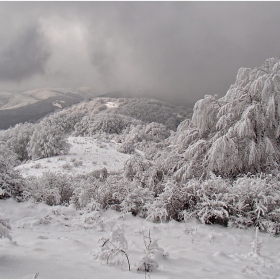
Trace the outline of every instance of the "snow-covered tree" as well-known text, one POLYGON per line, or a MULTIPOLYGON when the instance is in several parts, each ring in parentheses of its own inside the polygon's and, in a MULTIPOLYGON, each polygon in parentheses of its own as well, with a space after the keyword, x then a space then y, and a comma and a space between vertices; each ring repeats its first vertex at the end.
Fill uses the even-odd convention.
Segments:
POLYGON ((2 132, 0 136, 0 140, 1 139, 6 142, 8 146, 13 152, 17 154, 19 160, 23 161, 29 159, 28 153, 27 151, 27 147, 33 132, 35 128, 35 125, 30 123, 25 123, 23 124, 18 124, 11 128, 2 132))
POLYGON ((180 155, 184 160, 176 167, 169 165, 169 169, 175 169, 175 175, 179 181, 185 181, 193 177, 208 176, 211 172, 226 177, 233 177, 240 173, 252 172, 250 173, 264 172, 278 168, 279 161, 280 113, 280 60, 272 58, 267 60, 261 67, 253 69, 241 68, 238 72, 235 84, 231 86, 226 95, 219 99, 215 96, 207 96, 195 104, 192 120, 186 120, 179 125, 177 132, 173 139, 173 143, 177 148, 171 152, 180 155))
POLYGON ((21 200, 22 193, 24 185, 24 180, 18 171, 14 170, 14 167, 17 163, 17 155, 7 147, 4 143, 0 143, 0 198, 4 198, 13 197, 17 199, 17 200, 21 200))
POLYGON ((50 121, 53 126, 56 126, 60 127, 61 131, 61 132, 65 134, 70 133, 73 131, 76 124, 77 123, 81 120, 84 115, 82 112, 78 111, 63 110, 53 114, 49 118, 50 121))
POLYGON ((116 114, 110 114, 101 112, 103 113, 96 114, 90 114, 83 117, 80 122, 76 124, 75 129, 75 135, 84 135, 91 136, 97 134, 103 133, 112 134, 122 134, 123 130, 131 125, 137 125, 141 123, 141 122, 137 120, 127 116, 116 114))
POLYGON ((66 135, 62 133, 63 129, 57 124, 53 124, 49 118, 46 118, 37 125, 33 133, 28 146, 28 153, 30 157, 34 160, 53 156, 66 154, 70 148, 70 144, 67 142, 66 135))

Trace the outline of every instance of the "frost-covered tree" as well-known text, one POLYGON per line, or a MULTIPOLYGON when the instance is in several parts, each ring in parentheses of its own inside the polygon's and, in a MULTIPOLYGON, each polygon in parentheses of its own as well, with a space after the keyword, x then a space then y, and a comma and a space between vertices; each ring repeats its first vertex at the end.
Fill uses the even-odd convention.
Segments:
POLYGON ((62 131, 64 130, 57 124, 53 124, 49 118, 46 118, 37 125, 33 133, 28 146, 28 153, 30 157, 34 160, 38 159, 43 158, 66 154, 70 150, 70 145, 67 141, 66 136, 62 131))
POLYGON ((231 86, 226 95, 219 99, 215 96, 207 96, 195 104, 192 120, 186 120, 180 124, 173 139, 173 144, 177 146, 172 152, 173 157, 175 152, 183 159, 180 163, 176 162, 176 166, 169 165, 167 169, 173 169, 178 180, 185 181, 193 177, 208 176, 211 172, 226 177, 233 177, 240 173, 253 173, 264 172, 278 168, 279 162, 280 110, 280 59, 270 58, 261 67, 253 69, 241 68, 238 72, 235 84, 231 86))
POLYGON ((102 133, 113 134, 121 134, 123 131, 125 129, 132 125, 137 125, 141 123, 141 122, 137 120, 127 116, 115 114, 102 113, 96 114, 90 114, 83 117, 80 122, 75 125, 75 134, 78 135, 92 136, 93 135, 102 133))
POLYGON ((73 131, 76 124, 77 123, 81 120, 84 115, 82 112, 78 111, 63 110, 53 114, 49 118, 50 121, 53 126, 59 126, 61 130, 61 132, 66 133, 64 134, 70 133, 73 131))
POLYGON ((7 147, 8 146, 0 142, 0 198, 6 198, 13 197, 17 199, 17 200, 21 200, 24 184, 24 180, 18 171, 14 170, 14 167, 17 163, 17 155, 7 147))
POLYGON ((178 125, 187 115, 186 111, 181 111, 179 107, 160 101, 152 99, 130 99, 128 103, 128 101, 121 106, 118 107, 111 110, 113 113, 129 116, 147 123, 157 122, 166 125, 170 129, 175 130, 178 125))
POLYGON ((35 128, 35 125, 30 123, 26 123, 22 124, 18 124, 11 128, 7 130, 3 131, 1 131, 0 138, 1 139, 6 142, 8 146, 13 152, 17 154, 19 160, 23 161, 29 159, 27 148, 29 142, 35 128))

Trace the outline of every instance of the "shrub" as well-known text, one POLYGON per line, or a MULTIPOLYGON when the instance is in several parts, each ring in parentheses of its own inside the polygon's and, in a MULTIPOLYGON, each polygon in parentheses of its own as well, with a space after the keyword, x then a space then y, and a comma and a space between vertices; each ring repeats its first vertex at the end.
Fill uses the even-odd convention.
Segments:
POLYGON ((10 225, 7 221, 0 218, 0 238, 7 238, 11 240, 12 240, 12 238, 9 232, 11 230, 11 226, 10 225))
POLYGON ((69 204, 71 198, 74 190, 72 184, 72 178, 68 175, 49 172, 45 172, 40 178, 34 177, 29 177, 27 186, 24 193, 26 200, 32 197, 35 201, 40 202, 44 202, 49 205, 69 204))
POLYGON ((106 264, 121 265, 123 265, 123 257, 125 257, 128 267, 129 272, 130 270, 130 262, 128 256, 127 250, 128 246, 127 241, 124 236, 124 232, 123 231, 119 225, 116 225, 113 229, 110 235, 110 238, 102 238, 98 241, 101 241, 101 245, 98 250, 94 256, 95 259, 99 259, 101 262, 106 261, 106 264))

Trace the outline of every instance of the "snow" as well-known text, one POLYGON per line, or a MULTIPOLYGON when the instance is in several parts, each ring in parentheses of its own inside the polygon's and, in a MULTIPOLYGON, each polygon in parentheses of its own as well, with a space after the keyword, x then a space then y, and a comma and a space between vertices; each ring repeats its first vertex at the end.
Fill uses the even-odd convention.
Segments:
POLYGON ((68 140, 72 146, 68 155, 58 156, 28 162, 20 165, 15 168, 21 172, 24 178, 31 175, 36 176, 40 176, 47 171, 64 173, 81 174, 101 169, 105 167, 108 171, 118 171, 122 169, 124 164, 131 156, 126 154, 121 153, 116 150, 117 144, 112 142, 106 143, 100 143, 95 139, 91 137, 77 137, 69 137, 68 140), (75 162, 80 162, 81 165, 75 166, 75 162))
POLYGON ((108 108, 112 108, 119 107, 117 106, 119 105, 114 102, 108 102, 105 104, 107 107, 108 108))
POLYGON ((146 235, 151 228, 151 239, 159 239, 158 244, 169 256, 165 258, 158 256, 156 260, 159 265, 157 269, 149 273, 151 278, 280 278, 280 240, 267 234, 259 233, 259 238, 262 242, 260 256, 253 255, 250 251, 250 241, 254 240, 255 234, 254 229, 246 230, 225 228, 220 226, 199 224, 195 221, 180 223, 173 221, 167 223, 155 224, 129 214, 121 215, 117 212, 110 210, 103 212, 89 212, 77 210, 72 206, 49 206, 42 203, 36 204, 29 202, 18 203, 11 199, 0 202, 1 218, 10 218, 12 242, 7 239, 0 239, 0 264, 1 278, 33 278, 35 273, 39 273, 39 278, 145 278, 144 272, 137 272, 134 265, 144 255, 143 231, 146 235), (93 258, 99 247, 98 240, 102 237, 109 237, 114 225, 120 225, 124 232, 124 236, 128 242, 128 247, 127 251, 131 265, 131 270, 129 273, 126 261, 122 266, 102 264, 93 258))
POLYGON ((62 108, 61 104, 53 102, 53 104, 52 102, 53 106, 60 108, 62 108))

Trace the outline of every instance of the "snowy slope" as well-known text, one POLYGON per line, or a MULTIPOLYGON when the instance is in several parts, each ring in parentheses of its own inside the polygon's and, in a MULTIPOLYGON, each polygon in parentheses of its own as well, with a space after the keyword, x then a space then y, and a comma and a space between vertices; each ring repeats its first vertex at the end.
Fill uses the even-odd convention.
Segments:
POLYGON ((122 216, 115 211, 95 212, 78 211, 72 206, 48 206, 42 203, 36 204, 29 202, 17 203, 11 199, 0 202, 0 212, 2 218, 10 218, 12 240, 4 239, 0 240, 0 278, 31 278, 39 271, 39 278, 145 278, 144 272, 138 272, 134 266, 143 255, 144 247, 142 231, 147 234, 150 227, 152 239, 158 239, 158 245, 169 255, 166 259, 160 256, 155 257, 159 267, 145 277, 156 278, 280 278, 280 244, 279 239, 260 233, 259 238, 262 242, 260 256, 250 254, 250 242, 254 239, 255 233, 253 229, 248 230, 232 229, 216 226, 203 225, 193 221, 186 223, 180 223, 173 221, 161 224, 154 224, 137 217, 127 214, 122 216), (99 260, 93 259, 99 245, 98 240, 102 237, 109 237, 111 230, 117 224, 124 229, 124 235, 128 243, 127 251, 131 265, 131 272, 128 271, 128 265, 121 256, 119 260, 124 260, 123 266, 100 264, 99 260))
MULTIPOLYGON (((39 273, 38 278, 61 278, 85 278, 198 278, 280 278, 280 239, 264 233, 259 233, 259 239, 262 244, 259 255, 253 254, 250 243, 255 240, 255 232, 254 228, 246 230, 224 227, 217 225, 204 225, 195 220, 187 222, 152 223, 129 213, 123 214, 112 210, 100 211, 86 210, 77 210, 74 205, 67 206, 49 206, 43 203, 24 202, 18 203, 11 199, 0 201, 0 218, 9 220, 12 229, 10 233, 14 240, 0 239, 0 278, 34 278, 35 273, 39 273), (102 262, 95 257, 101 245, 100 238, 109 238, 112 230, 117 224, 122 228, 128 245, 127 252, 132 270, 128 272, 128 265, 125 256, 121 255, 110 261, 120 261, 113 264, 106 265, 106 260, 102 262), (145 246, 143 240, 143 234, 147 235, 150 229, 152 240, 158 239, 158 245, 162 250, 155 255, 155 261, 159 264, 156 269, 146 274, 142 271, 137 271, 137 264, 144 256, 145 246)), ((113 142, 101 143, 91 137, 69 137, 68 141, 73 145, 68 155, 28 162, 17 167, 24 176, 32 175, 39 176, 45 171, 51 171, 78 174, 85 173, 105 167, 110 171, 117 171, 123 168, 124 162, 131 156, 115 151, 118 144, 113 142)), ((137 150, 138 154, 144 156, 142 151, 137 150)))
POLYGON ((112 142, 106 143, 101 143, 97 140, 91 137, 69 137, 68 140, 72 146, 69 153, 67 155, 41 159, 36 161, 30 161, 17 167, 17 168, 25 178, 30 175, 40 176, 44 172, 48 171, 55 172, 77 174, 81 174, 86 173, 106 167, 107 171, 118 171, 122 169, 125 161, 129 159, 132 156, 121 153, 116 150, 117 144, 112 142))

